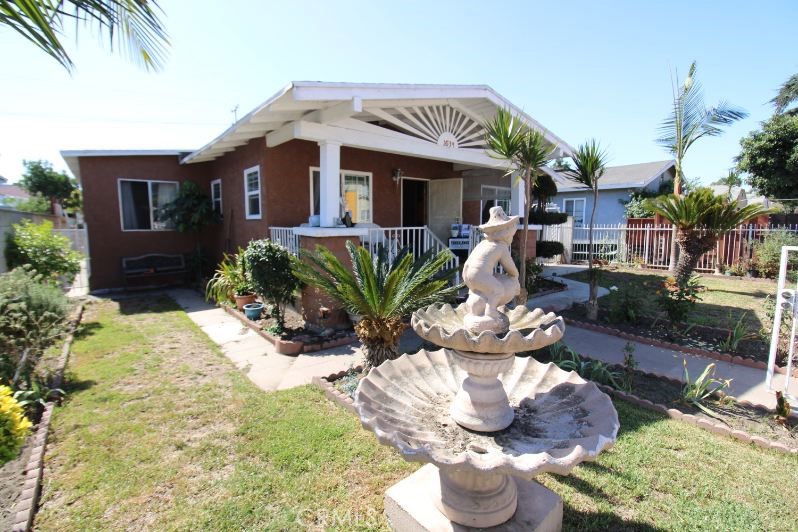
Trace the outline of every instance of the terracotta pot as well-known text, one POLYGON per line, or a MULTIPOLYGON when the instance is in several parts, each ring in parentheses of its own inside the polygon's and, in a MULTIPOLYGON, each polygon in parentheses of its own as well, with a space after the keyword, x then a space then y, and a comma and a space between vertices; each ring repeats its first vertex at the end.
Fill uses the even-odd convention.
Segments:
POLYGON ((249 294, 245 295, 235 295, 235 299, 236 305, 239 311, 243 311, 244 305, 254 303, 256 298, 255 294, 249 294))

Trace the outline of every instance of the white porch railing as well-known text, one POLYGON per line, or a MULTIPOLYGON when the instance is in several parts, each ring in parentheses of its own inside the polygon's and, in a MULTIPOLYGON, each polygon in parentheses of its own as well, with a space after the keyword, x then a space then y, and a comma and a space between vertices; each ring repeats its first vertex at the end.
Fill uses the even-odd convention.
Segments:
MULTIPOLYGON (((375 254, 380 244, 386 246, 390 255, 395 256, 398 251, 405 247, 409 249, 414 258, 418 258, 430 249, 434 249, 436 253, 448 248, 427 226, 420 227, 376 227, 368 228, 368 235, 362 238, 362 245, 368 249, 370 253, 375 254)), ((294 234, 293 227, 270 227, 270 237, 272 241, 281 245, 294 255, 299 256, 300 245, 298 236, 294 234)), ((446 268, 459 268, 459 259, 456 255, 446 263, 446 268)), ((459 283, 459 272, 457 278, 459 283)))
POLYGON ((284 247, 292 254, 299 257, 299 251, 300 247, 299 242, 299 237, 293 233, 293 227, 270 227, 270 239, 274 242, 284 247))

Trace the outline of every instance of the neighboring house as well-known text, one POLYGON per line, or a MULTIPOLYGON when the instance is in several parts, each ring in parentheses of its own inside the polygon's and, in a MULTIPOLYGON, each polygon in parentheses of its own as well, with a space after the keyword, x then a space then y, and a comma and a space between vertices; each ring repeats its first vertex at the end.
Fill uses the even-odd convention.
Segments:
POLYGON ((522 187, 503 174, 505 163, 486 154, 481 124, 495 115, 497 108, 510 108, 543 134, 558 156, 566 157, 572 152, 569 145, 487 86, 294 82, 243 117, 218 137, 196 151, 65 151, 61 154, 81 184, 91 252, 92 290, 123 287, 122 258, 154 253, 188 253, 195 245, 194 236, 174 232, 158 214, 158 208, 176 196, 180 182, 191 179, 204 189, 223 216, 222 223, 203 232, 203 246, 217 257, 253 239, 271 237, 293 250, 322 244, 342 255, 345 240, 359 240, 370 245, 385 242, 414 246, 414 252, 449 244, 452 223, 479 224, 490 206, 500 204, 513 213, 521 213, 522 187), (346 210, 357 225, 348 229, 339 223, 346 210))
MULTIPOLYGON (((662 184, 673 180, 675 173, 675 162, 670 160, 610 167, 606 168, 604 175, 599 179, 599 196, 595 219, 595 224, 621 224, 625 222, 624 203, 628 201, 633 193, 645 190, 657 192, 662 184)), ((560 211, 573 216, 575 225, 579 226, 588 224, 593 204, 592 192, 587 188, 558 174, 555 178, 558 189, 557 195, 548 201, 558 206, 560 211)))
POLYGON ((0 185, 0 206, 8 206, 16 202, 26 200, 30 198, 29 193, 20 186, 12 184, 7 184, 6 178, 1 178, 0 185))

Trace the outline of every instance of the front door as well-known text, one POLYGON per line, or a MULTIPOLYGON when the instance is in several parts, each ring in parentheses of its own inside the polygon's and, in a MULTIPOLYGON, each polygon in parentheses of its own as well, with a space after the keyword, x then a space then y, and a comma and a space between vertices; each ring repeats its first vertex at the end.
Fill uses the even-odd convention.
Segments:
POLYGON ((447 243, 450 236, 451 224, 462 222, 462 178, 431 180, 428 187, 429 202, 428 217, 428 225, 430 229, 442 242, 447 243))
POLYGON ((407 227, 422 227, 427 225, 427 206, 428 202, 427 198, 428 190, 427 185, 428 181, 416 179, 402 178, 402 226, 407 227))

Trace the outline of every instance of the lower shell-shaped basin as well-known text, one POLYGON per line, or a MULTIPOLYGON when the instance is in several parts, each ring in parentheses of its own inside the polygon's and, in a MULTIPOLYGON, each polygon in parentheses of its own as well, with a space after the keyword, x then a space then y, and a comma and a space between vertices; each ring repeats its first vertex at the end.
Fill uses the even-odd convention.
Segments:
POLYGON ((500 377, 515 411, 514 422, 504 430, 481 434, 461 427, 449 417, 449 406, 466 374, 457 367, 452 351, 442 349, 434 352, 422 351, 383 363, 361 380, 355 398, 355 405, 364 426, 374 432, 382 443, 396 447, 408 461, 431 462, 441 468, 463 469, 467 468, 511 474, 528 479, 545 472, 566 474, 580 462, 593 459, 615 441, 619 424, 617 414, 611 401, 594 383, 585 381, 573 372, 565 372, 553 364, 542 364, 531 358, 516 357, 513 367, 500 377))
POLYGON ((510 323, 508 333, 499 334, 489 331, 485 331, 477 335, 469 332, 464 323, 467 312, 466 305, 462 304, 455 308, 447 304, 439 306, 434 305, 413 312, 411 324, 416 333, 423 338, 441 347, 481 353, 515 353, 539 349, 555 343, 562 338, 565 328, 563 319, 553 313, 545 313, 540 309, 530 310, 524 306, 518 306, 506 313, 510 323))

